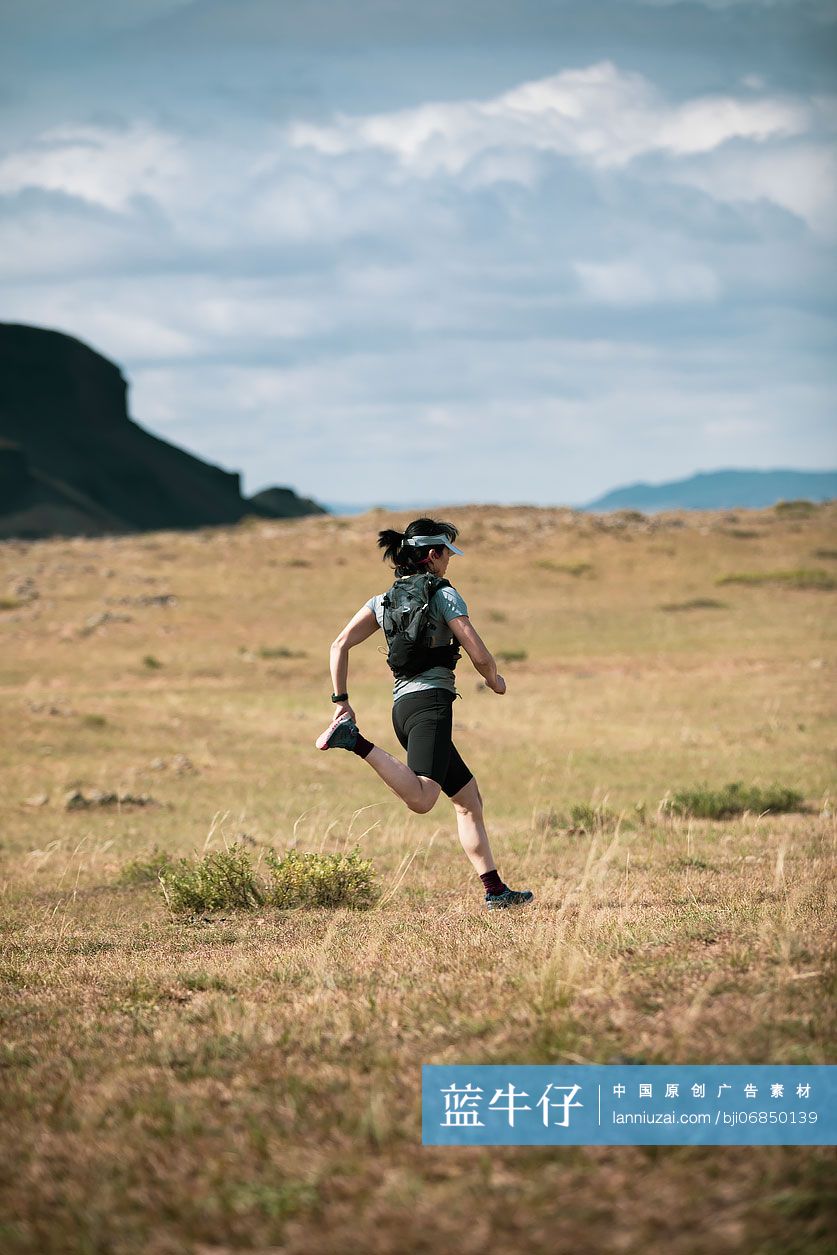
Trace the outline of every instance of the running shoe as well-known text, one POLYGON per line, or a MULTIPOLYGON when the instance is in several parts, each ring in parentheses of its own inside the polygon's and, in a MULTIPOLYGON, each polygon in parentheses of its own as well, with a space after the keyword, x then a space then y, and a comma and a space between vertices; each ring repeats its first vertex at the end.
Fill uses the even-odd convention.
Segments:
POLYGON ((315 747, 320 750, 327 750, 333 748, 353 749, 356 743, 358 734, 358 727, 349 715, 336 717, 328 727, 316 740, 315 747))
POLYGON ((506 887, 501 894, 485 893, 485 903, 488 910, 501 909, 522 905, 531 901, 534 895, 532 891, 516 891, 506 887))

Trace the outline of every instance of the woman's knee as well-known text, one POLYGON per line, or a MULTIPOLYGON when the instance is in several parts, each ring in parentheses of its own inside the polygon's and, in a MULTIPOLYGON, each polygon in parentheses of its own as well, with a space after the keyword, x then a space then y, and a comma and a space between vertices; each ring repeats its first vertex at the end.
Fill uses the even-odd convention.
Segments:
POLYGON ((435 806, 441 791, 441 786, 436 782, 422 776, 422 786, 420 794, 408 803, 409 809, 418 814, 426 814, 435 806))
POLYGON ((467 784, 455 795, 451 799, 456 810, 461 813, 474 814, 482 814, 483 799, 475 778, 471 777, 467 784))

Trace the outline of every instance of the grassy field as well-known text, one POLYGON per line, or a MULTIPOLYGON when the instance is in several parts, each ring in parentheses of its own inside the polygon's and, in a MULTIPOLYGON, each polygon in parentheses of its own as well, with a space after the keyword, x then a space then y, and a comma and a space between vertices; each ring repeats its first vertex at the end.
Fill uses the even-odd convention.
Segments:
MULTIPOLYGON (((313 740, 330 718, 327 646, 345 619, 390 581, 373 545, 378 528, 408 520, 381 512, 180 534, 0 545, 1 903, 0 1248, 9 1252, 534 1252, 733 1252, 786 1255, 832 1250, 834 1155, 829 1148, 700 1148, 433 1149, 420 1146, 421 1063, 822 1063, 834 1060, 834 648, 837 507, 789 507, 756 512, 598 517, 553 510, 470 507, 441 513, 460 525, 463 550, 449 572, 509 681, 505 698, 488 693, 465 659, 459 666, 455 740, 480 781, 500 872, 513 886, 533 888, 537 903, 517 913, 485 913, 481 885, 458 846, 452 810, 444 800, 427 816, 410 815, 354 755, 314 752, 313 740), (191 919, 174 916, 140 864, 238 844, 261 866, 268 852, 359 850, 373 861, 383 896, 373 909, 214 911, 191 919), (661 802, 681 790, 736 783, 798 790, 804 808, 786 815, 747 813, 715 821, 673 815, 661 802)), ((365 734, 394 753, 387 670, 379 635, 353 652, 349 688, 365 734)))

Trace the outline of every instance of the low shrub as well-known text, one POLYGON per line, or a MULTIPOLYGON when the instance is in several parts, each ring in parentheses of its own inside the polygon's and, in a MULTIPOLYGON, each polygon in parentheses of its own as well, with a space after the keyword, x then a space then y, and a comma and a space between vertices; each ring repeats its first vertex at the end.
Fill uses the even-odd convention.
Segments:
POLYGON ((135 858, 124 865, 120 871, 117 882, 123 885, 133 886, 147 884, 158 881, 162 872, 171 866, 172 858, 167 852, 161 851, 155 846, 150 855, 135 858))
POLYGON ((733 782, 718 790, 713 790, 706 786, 676 792, 662 801, 659 809, 670 814, 700 818, 723 819, 749 812, 762 813, 785 813, 803 809, 803 795, 794 790, 777 785, 764 789, 754 786, 746 787, 740 782, 733 782))
POLYGON ((282 908, 323 906, 330 907, 345 906, 363 910, 372 905, 378 895, 372 862, 361 858, 355 848, 350 854, 299 853, 292 849, 281 857, 270 851, 265 858, 271 876, 268 899, 272 905, 282 908))
POLYGON ((195 914, 223 909, 254 909, 264 902, 264 892, 256 877, 248 854, 243 847, 234 845, 229 848, 211 852, 191 860, 182 858, 163 867, 159 875, 162 891, 171 910, 176 914, 195 914))
POLYGON ((816 503, 809 500, 801 499, 779 501, 774 507, 775 512, 779 514, 808 515, 816 511, 817 507, 816 503))
POLYGON ((538 561, 535 565, 540 569, 569 575, 577 578, 593 574, 593 565, 589 562, 584 561, 570 562, 558 562, 548 559, 538 561))
POLYGON ((837 588, 837 578, 820 568, 798 569, 759 572, 750 572, 734 573, 720 578, 716 581, 720 585, 740 584, 753 586, 767 584, 772 584, 791 588, 829 590, 837 588))
POLYGON ((726 603, 710 598, 695 598, 684 602, 678 603, 665 603, 660 606, 660 610, 667 612, 678 612, 705 609, 726 609, 726 603))
POLYGON ((162 668, 163 665, 158 658, 149 654, 144 656, 142 661, 145 668, 151 670, 156 670, 162 668))
POLYGON ((297 651, 286 647, 281 646, 279 647, 263 647, 258 649, 258 656, 263 659, 287 658, 288 659, 302 658, 306 657, 305 651, 297 651))
POLYGON ((583 803, 570 806, 568 826, 571 832, 593 833, 614 826, 617 816, 602 805, 594 806, 590 804, 583 803))
POLYGON ((501 650, 496 653, 497 660, 508 663, 524 661, 528 658, 528 654, 526 650, 501 650))
POLYGON ((187 992, 228 992, 232 989, 228 982, 216 974, 211 974, 204 971, 193 972, 179 975, 178 982, 187 992))
POLYGON ((12 610, 17 609, 24 604, 21 600, 13 597, 4 597, 0 597, 0 610, 12 610))
MULTIPOLYGON (((282 908, 347 906, 358 909, 368 908, 378 896, 372 862, 361 858, 357 849, 348 854, 299 853, 293 849, 281 857, 270 850, 264 860, 268 873, 268 881, 257 876, 247 850, 237 843, 228 848, 191 859, 170 860, 164 855, 157 855, 157 874, 165 899, 174 914, 193 915, 225 909, 252 910, 264 905, 282 908)), ((148 879, 153 859, 138 865, 133 875, 139 878, 144 868, 148 868, 148 879)))

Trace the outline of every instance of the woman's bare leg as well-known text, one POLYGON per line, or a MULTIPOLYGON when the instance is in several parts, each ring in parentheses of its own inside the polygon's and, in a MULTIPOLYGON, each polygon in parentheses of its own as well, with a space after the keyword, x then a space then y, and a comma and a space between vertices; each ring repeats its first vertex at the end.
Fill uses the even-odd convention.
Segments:
POLYGON ((483 814, 483 800, 478 788, 476 780, 473 776, 470 781, 451 799, 456 812, 458 834, 462 846, 479 876, 496 868, 485 826, 483 814))
POLYGON ((425 776, 417 775, 407 766, 379 747, 375 745, 364 759, 396 795, 415 813, 426 813, 430 811, 438 799, 441 789, 440 784, 425 776))

